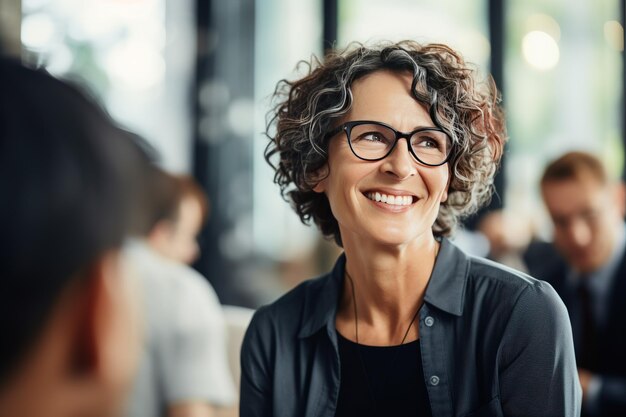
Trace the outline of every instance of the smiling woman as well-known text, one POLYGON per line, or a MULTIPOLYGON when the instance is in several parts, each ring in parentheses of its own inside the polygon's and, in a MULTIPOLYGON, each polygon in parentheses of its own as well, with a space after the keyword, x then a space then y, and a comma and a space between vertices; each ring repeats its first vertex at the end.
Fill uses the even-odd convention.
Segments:
POLYGON ((241 416, 500 416, 579 415, 580 397, 569 322, 563 305, 550 285, 481 259, 471 258, 447 240, 459 217, 473 212, 490 197, 492 179, 502 153, 506 133, 495 88, 475 83, 473 71, 456 52, 443 45, 422 45, 408 41, 374 47, 356 45, 310 64, 310 72, 301 80, 279 82, 265 158, 276 167, 275 181, 304 222, 314 221, 325 235, 333 238, 345 251, 330 274, 304 283, 268 307, 260 308, 248 329, 242 350, 241 416))
MULTIPOLYGON (((403 72, 410 77, 409 85, 404 88, 404 94, 413 104, 420 103, 431 118, 431 126, 446 134, 456 151, 450 158, 450 168, 455 174, 450 185, 451 198, 441 208, 434 230, 439 235, 449 235, 460 216, 474 213, 491 196, 491 180, 499 162, 505 138, 504 120, 497 104, 498 99, 493 82, 487 87, 476 84, 473 71, 456 52, 443 45, 430 45, 423 47, 407 41, 374 49, 355 45, 344 52, 329 55, 323 65, 314 68, 315 63, 310 63, 311 71, 307 76, 294 82, 282 80, 275 91, 278 103, 270 123, 276 125, 277 132, 267 150, 266 159, 271 163, 274 155, 281 154, 274 181, 279 184, 284 195, 290 198, 303 222, 311 219, 319 225, 325 235, 332 235, 340 245, 341 239, 336 221, 328 209, 328 201, 324 196, 314 192, 312 188, 317 182, 318 171, 326 162, 331 129, 355 104, 351 83, 368 74, 381 70, 403 72), (413 58, 408 50, 419 48, 421 53, 413 58)), ((367 107, 373 103, 368 101, 360 106, 367 107)))
MULTIPOLYGON (((329 142, 327 163, 316 173, 322 177, 313 189, 329 201, 332 213, 338 224, 342 243, 347 251, 351 252, 348 247, 370 243, 375 244, 398 245, 416 242, 416 238, 430 230, 437 217, 440 204, 447 200, 449 176, 448 168, 445 163, 450 154, 450 145, 446 150, 447 135, 442 131, 438 131, 424 106, 410 95, 411 74, 377 71, 362 77, 352 84, 353 105, 342 120, 350 120, 349 125, 355 120, 382 120, 386 125, 417 133, 404 135, 407 140, 400 142, 396 133, 387 145, 361 144, 365 141, 374 142, 385 137, 370 128, 359 135, 360 124, 352 128, 348 135, 336 135, 329 142), (436 146, 423 147, 424 129, 431 129, 440 136, 442 144, 438 150, 436 146), (388 148, 376 155, 377 159, 365 161, 358 158, 357 149, 362 157, 365 148, 380 147, 388 148), (428 160, 431 166, 420 161, 428 160), (373 193, 374 199, 368 198, 373 193)), ((437 142, 430 138, 431 145, 437 142)))

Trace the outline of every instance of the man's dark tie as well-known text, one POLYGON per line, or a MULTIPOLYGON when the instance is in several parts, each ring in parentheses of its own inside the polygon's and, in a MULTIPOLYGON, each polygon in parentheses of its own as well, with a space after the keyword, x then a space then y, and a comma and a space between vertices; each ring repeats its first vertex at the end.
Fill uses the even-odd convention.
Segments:
POLYGON ((585 369, 592 370, 597 369, 598 356, 597 351, 597 330, 593 315, 593 311, 591 295, 586 281, 583 279, 577 289, 580 306, 581 330, 580 347, 580 351, 578 355, 578 366, 585 369))

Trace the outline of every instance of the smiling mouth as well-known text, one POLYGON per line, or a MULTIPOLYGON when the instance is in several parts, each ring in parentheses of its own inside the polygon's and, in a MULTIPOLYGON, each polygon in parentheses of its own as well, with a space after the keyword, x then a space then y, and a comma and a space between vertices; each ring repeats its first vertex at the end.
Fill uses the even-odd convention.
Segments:
POLYGON ((373 201, 377 202, 381 202, 389 205, 398 206, 407 206, 411 205, 414 201, 414 197, 409 195, 401 196, 397 196, 385 194, 378 192, 369 192, 365 194, 367 198, 373 201))

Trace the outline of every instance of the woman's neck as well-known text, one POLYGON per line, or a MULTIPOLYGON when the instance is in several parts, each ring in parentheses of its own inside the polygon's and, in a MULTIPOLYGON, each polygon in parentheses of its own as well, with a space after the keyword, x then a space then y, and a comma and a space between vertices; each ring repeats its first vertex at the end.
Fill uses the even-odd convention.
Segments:
MULTIPOLYGON (((337 317, 338 330, 346 337, 353 339, 356 320, 354 316, 354 299, 358 310, 359 342, 372 345, 387 345, 398 344, 416 310, 421 307, 440 244, 431 235, 424 239, 402 247, 389 248, 350 239, 344 239, 344 247, 346 254, 346 271, 355 286, 352 290, 350 279, 345 279, 337 317)), ((409 335, 407 341, 414 340, 418 337, 417 326, 409 335)))

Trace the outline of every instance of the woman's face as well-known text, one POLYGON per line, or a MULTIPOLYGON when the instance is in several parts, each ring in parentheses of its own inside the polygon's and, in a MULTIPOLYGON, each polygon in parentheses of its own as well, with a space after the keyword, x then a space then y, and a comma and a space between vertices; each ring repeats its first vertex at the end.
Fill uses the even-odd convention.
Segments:
MULTIPOLYGON (((370 240, 386 245, 401 246, 423 239, 432 239, 432 226, 437 217, 441 201, 446 201, 449 179, 448 164, 436 167, 422 165, 414 159, 409 150, 407 140, 401 139, 391 154, 382 160, 373 162, 358 159, 351 151, 345 133, 341 132, 330 139, 328 163, 319 174, 328 174, 316 187, 314 191, 326 193, 333 213, 338 222, 344 242, 370 240)), ((435 127, 425 107, 411 97, 411 74, 378 71, 359 79, 352 84, 353 102, 351 110, 339 123, 364 120, 383 122, 402 132, 409 132, 422 127, 435 127)))

